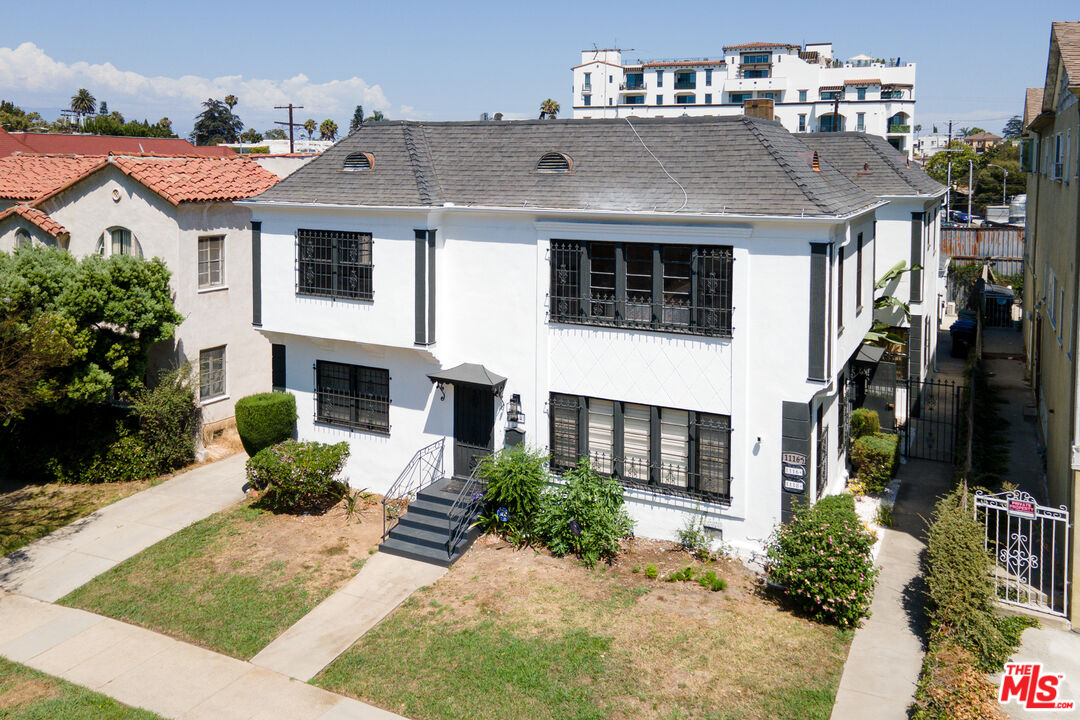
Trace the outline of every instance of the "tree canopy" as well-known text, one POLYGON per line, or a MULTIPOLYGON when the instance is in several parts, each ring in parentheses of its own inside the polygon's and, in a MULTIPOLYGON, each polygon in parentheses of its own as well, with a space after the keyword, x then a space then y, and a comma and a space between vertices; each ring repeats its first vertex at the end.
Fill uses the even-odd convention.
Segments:
POLYGON ((334 120, 327 118, 319 125, 320 139, 333 141, 337 139, 338 127, 334 120))
POLYGON ((1002 133, 1003 138, 1010 139, 1015 139, 1020 137, 1023 132, 1023 121, 1020 115, 1013 115, 1007 122, 1003 128, 1002 133))
POLYGON ((362 105, 357 105, 351 120, 349 130, 350 133, 355 131, 364 123, 364 111, 362 105))
POLYGON ((171 120, 166 117, 151 125, 146 118, 142 121, 126 121, 123 115, 115 111, 106 115, 102 114, 87 117, 82 121, 81 132, 102 135, 141 137, 150 137, 173 138, 178 136, 173 132, 171 120))
POLYGON ((250 143, 256 143, 261 142, 265 139, 263 135, 252 128, 248 128, 240 137, 241 142, 250 143))
POLYGON ((539 119, 554 119, 560 111, 560 104, 550 98, 548 98, 541 103, 539 119))
POLYGON ((97 106, 96 100, 92 94, 85 88, 80 88, 71 99, 70 106, 71 110, 81 116, 94 114, 97 106))
POLYGON ((969 181, 969 160, 974 174, 972 205, 976 213, 984 213, 986 205, 1002 205, 1002 183, 1004 176, 1003 168, 1008 171, 1005 194, 1007 200, 1026 192, 1026 174, 1020 170, 1020 149, 1015 145, 1004 143, 988 149, 982 154, 976 153, 968 144, 955 139, 948 148, 955 152, 937 152, 926 164, 925 171, 938 182, 946 185, 948 174, 948 164, 951 156, 953 191, 962 194, 964 198, 953 197, 953 208, 965 207, 969 181))
POLYGON ((0 100, 0 127, 11 132, 38 132, 47 130, 49 123, 42 118, 40 114, 33 112, 27 112, 10 101, 0 100))
POLYGON ((235 114, 225 101, 209 98, 201 105, 204 109, 196 118, 195 125, 190 137, 191 141, 197 145, 214 145, 222 143, 236 143, 244 129, 244 125, 241 119, 235 114))
POLYGON ((271 128, 262 133, 264 139, 278 139, 283 140, 288 138, 287 134, 282 128, 271 128))
POLYGON ((116 255, 105 258, 95 255, 78 260, 63 250, 46 248, 19 248, 13 254, 0 253, 0 385, 8 385, 11 364, 3 362, 4 354, 28 348, 38 353, 37 370, 29 378, 23 376, 13 383, 22 399, 5 394, 0 401, 0 413, 6 413, 5 423, 24 409, 38 403, 49 403, 60 409, 106 400, 110 390, 125 391, 139 384, 145 373, 149 348, 156 342, 170 339, 183 317, 174 309, 169 282, 170 273, 163 261, 116 255))

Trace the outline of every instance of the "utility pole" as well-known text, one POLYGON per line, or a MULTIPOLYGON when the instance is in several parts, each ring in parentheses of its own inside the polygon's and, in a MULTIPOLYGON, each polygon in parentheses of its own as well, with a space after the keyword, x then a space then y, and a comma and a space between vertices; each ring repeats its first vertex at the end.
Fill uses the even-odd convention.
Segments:
POLYGON ((968 197, 968 223, 973 224, 972 210, 973 190, 974 186, 973 181, 973 160, 969 159, 969 174, 968 197))
MULTIPOLYGON (((952 221, 951 209, 952 193, 951 166, 952 165, 950 153, 948 164, 947 198, 947 217, 950 223, 952 221)), ((946 151, 951 151, 952 129, 952 122, 950 120, 947 140, 946 151)))
POLYGON ((293 123, 293 113, 294 109, 303 109, 303 106, 295 106, 291 103, 286 106, 275 106, 275 109, 288 109, 288 122, 275 121, 275 124, 283 125, 287 125, 289 129, 289 142, 290 154, 294 153, 294 127, 301 126, 302 124, 293 123))

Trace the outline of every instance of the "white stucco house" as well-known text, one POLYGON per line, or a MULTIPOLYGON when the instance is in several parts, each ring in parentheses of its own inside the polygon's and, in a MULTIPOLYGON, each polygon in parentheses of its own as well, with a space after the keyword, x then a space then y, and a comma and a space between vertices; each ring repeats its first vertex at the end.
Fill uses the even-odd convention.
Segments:
MULTIPOLYGON (((300 438, 351 444, 348 478, 354 486, 385 493, 420 448, 444 441, 446 475, 468 476, 478 457, 520 440, 547 453, 556 472, 587 456, 598 469, 621 480, 639 535, 670 539, 696 513, 725 544, 756 550, 794 505, 845 487, 846 445, 839 422, 849 366, 872 323, 875 212, 886 202, 864 190, 775 121, 740 117, 435 123, 391 122, 366 125, 259 197, 238 203, 252 211, 256 325, 274 346, 274 384, 297 395, 300 438)), ((407 555, 410 540, 438 549, 439 522, 417 520, 415 536, 383 545, 407 555)))
POLYGON ((187 362, 198 370, 205 438, 232 422, 234 401, 244 395, 271 390, 271 350, 265 338, 251 327, 252 300, 251 209, 233 203, 271 188, 279 178, 244 157, 172 157, 129 155, 82 156, 14 155, 0 159, 0 198, 15 204, 0 214, 0 251, 31 243, 62 247, 76 256, 126 254, 162 258, 171 271, 175 306, 185 319, 177 329, 174 343, 152 349, 151 371, 187 362))

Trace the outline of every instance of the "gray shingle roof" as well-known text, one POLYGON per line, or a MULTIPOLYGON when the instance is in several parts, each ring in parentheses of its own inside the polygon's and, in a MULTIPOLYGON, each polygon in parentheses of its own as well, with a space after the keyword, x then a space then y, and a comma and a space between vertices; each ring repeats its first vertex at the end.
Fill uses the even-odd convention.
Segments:
POLYGON ((931 178, 920 168, 909 164, 905 155, 899 152, 882 137, 855 132, 837 132, 833 133, 813 133, 799 136, 804 143, 819 152, 819 157, 843 173, 865 191, 876 196, 909 196, 938 194, 946 189, 931 178))
POLYGON ((845 215, 875 204, 877 200, 826 161, 816 173, 811 166, 813 151, 775 121, 738 117, 523 121, 507 122, 379 122, 366 124, 256 199, 261 202, 334 204, 360 206, 439 206, 445 204, 516 208, 815 216, 845 215), (572 158, 571 173, 541 173, 534 170, 538 158, 553 150, 572 158), (344 172, 344 159, 353 152, 369 152, 375 160, 371 172, 344 172))

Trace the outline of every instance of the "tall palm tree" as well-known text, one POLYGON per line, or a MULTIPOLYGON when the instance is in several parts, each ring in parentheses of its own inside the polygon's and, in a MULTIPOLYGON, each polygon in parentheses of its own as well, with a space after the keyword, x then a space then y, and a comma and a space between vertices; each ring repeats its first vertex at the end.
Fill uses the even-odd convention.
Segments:
POLYGON ((237 96, 231 94, 225 95, 224 102, 228 107, 230 111, 233 109, 238 102, 237 96))
POLYGON ((336 140, 338 130, 338 126, 333 120, 328 118, 322 122, 319 128, 321 140, 328 140, 332 141, 336 140))
POLYGON ((87 89, 81 87, 73 97, 72 95, 70 107, 80 118, 86 115, 90 115, 94 113, 97 105, 96 100, 87 89))
POLYGON ((550 97, 541 103, 540 108, 540 113, 539 118, 544 120, 545 118, 554 119, 560 111, 560 105, 550 97))
POLYGON ((312 139, 314 133, 317 128, 317 124, 314 120, 309 118, 303 124, 303 128, 308 134, 309 140, 312 139))

